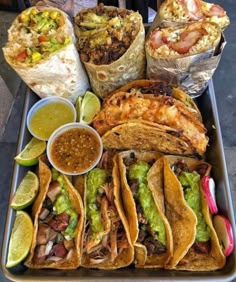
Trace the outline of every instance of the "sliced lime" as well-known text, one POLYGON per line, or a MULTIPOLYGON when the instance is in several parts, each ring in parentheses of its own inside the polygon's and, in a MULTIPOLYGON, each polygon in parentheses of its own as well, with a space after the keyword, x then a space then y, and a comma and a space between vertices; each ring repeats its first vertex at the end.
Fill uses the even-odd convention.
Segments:
POLYGON ((82 102, 83 98, 80 96, 79 96, 76 102, 76 106, 75 104, 77 115, 77 120, 79 123, 80 117, 81 112, 80 114, 82 102))
POLYGON ((30 171, 28 171, 22 180, 15 193, 12 199, 11 203, 11 207, 14 209, 19 210, 23 209, 31 204, 34 200, 38 192, 39 186, 39 181, 37 175, 30 171))
POLYGON ((79 120, 81 123, 88 124, 92 123, 92 121, 96 114, 100 111, 101 105, 101 103, 98 97, 93 93, 87 90, 82 100, 79 113, 79 120))
POLYGON ((33 235, 33 225, 32 220, 29 215, 25 212, 21 211, 17 211, 15 220, 14 222, 9 244, 7 262, 6 267, 10 268, 11 267, 15 266, 25 259, 29 252, 31 246, 33 235))
POLYGON ((25 147, 21 153, 15 157, 16 162, 21 165, 26 166, 30 166, 34 165, 38 163, 38 157, 43 154, 46 148, 46 142, 42 140, 36 139, 34 136, 30 141, 25 147))

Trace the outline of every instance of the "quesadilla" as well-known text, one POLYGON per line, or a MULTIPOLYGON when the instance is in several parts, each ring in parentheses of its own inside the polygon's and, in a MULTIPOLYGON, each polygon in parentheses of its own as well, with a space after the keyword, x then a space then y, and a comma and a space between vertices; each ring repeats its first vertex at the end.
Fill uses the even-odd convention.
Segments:
POLYGON ((212 223, 212 219, 201 185, 201 180, 205 175, 209 175, 211 167, 208 163, 190 158, 174 156, 164 156, 164 191, 166 211, 166 215, 172 229, 173 241, 173 256, 166 266, 169 269, 173 269, 195 271, 211 271, 223 268, 225 264, 226 260, 224 255, 218 238, 212 223))
POLYGON ((93 125, 98 132, 102 137, 106 148, 121 149, 149 149, 158 150, 165 153, 171 153, 175 154, 180 150, 186 155, 191 155, 196 154, 203 155, 206 150, 208 139, 206 135, 206 130, 203 124, 187 106, 182 102, 166 95, 161 95, 134 93, 119 92, 109 98, 111 102, 105 102, 100 112, 95 117, 93 121, 93 125), (142 130, 141 133, 133 127, 131 136, 130 124, 138 124, 139 128, 146 124, 146 131, 142 130), (173 145, 178 143, 181 147, 172 146, 168 146, 168 144, 173 145), (161 137, 161 139, 155 139, 155 135, 161 137), (117 133, 115 128, 120 127, 117 133), (152 145, 156 145, 155 149, 152 145))
POLYGON ((169 260, 172 254, 173 248, 172 236, 170 226, 165 215, 163 188, 163 163, 157 161, 161 156, 158 152, 132 151, 119 152, 118 157, 121 180, 123 205, 127 216, 131 239, 135 248, 135 257, 134 262, 136 267, 141 268, 159 268, 164 267, 169 260))
POLYGON ((86 68, 90 81, 93 92, 102 98, 106 97, 107 95, 126 83, 135 79, 144 78, 145 74, 145 66, 146 62, 144 49, 145 33, 141 15, 137 12, 101 4, 93 8, 84 9, 77 14, 74 20, 75 30, 78 40, 77 46, 80 57, 86 68))
POLYGON ((106 151, 103 155, 101 161, 97 167, 93 169, 86 175, 84 185, 84 201, 86 216, 85 228, 83 236, 83 242, 82 265, 83 267, 103 269, 116 269, 130 265, 132 263, 134 254, 133 246, 130 239, 128 224, 124 213, 120 196, 120 179, 116 157, 113 152, 106 151))
POLYGON ((39 161, 39 170, 40 190, 32 209, 34 220, 34 228, 33 241, 31 246, 30 253, 25 263, 26 266, 30 268, 38 268, 75 269, 79 267, 81 262, 82 233, 84 221, 84 210, 82 200, 79 194, 66 177, 50 167, 46 156, 42 156, 39 161))

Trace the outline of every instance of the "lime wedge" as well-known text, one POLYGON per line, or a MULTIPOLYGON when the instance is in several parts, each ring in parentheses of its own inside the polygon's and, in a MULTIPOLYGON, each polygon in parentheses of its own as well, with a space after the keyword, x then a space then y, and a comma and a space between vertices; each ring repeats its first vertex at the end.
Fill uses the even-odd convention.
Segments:
POLYGON ((12 199, 11 203, 11 207, 16 210, 20 210, 25 208, 31 204, 34 200, 38 192, 39 188, 39 181, 37 175, 30 171, 28 171, 22 180, 15 193, 12 199))
POLYGON ((21 153, 15 157, 16 162, 21 165, 26 166, 30 166, 34 165, 38 163, 38 157, 43 154, 46 148, 46 142, 42 140, 36 139, 34 136, 30 141, 25 147, 21 153))
POLYGON ((29 252, 31 246, 33 235, 33 225, 32 221, 30 217, 26 212, 22 211, 17 211, 15 220, 14 222, 12 231, 9 244, 8 254, 6 267, 10 268, 18 264, 25 259, 29 252))
POLYGON ((82 102, 83 98, 80 96, 79 96, 76 102, 75 108, 76 108, 77 116, 77 120, 79 123, 80 118, 80 114, 82 102))
MULTIPOLYGON (((79 122, 86 124, 91 124, 94 117, 99 111, 101 107, 101 104, 99 98, 93 93, 89 91, 86 91, 81 103, 79 113, 79 122)), ((78 114, 78 109, 77 112, 78 114)))

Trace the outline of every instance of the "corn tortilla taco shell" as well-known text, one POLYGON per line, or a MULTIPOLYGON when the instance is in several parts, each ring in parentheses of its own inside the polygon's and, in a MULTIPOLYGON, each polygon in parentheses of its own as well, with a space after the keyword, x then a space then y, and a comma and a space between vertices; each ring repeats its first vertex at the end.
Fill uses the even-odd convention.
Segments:
POLYGON ((104 148, 109 149, 126 150, 130 149, 143 150, 152 150, 167 153, 173 154, 192 155, 196 154, 196 150, 187 141, 179 137, 177 131, 167 127, 164 128, 160 126, 156 125, 150 124, 137 120, 123 123, 109 130, 102 136, 102 140, 104 148))
MULTIPOLYGON (((83 35, 84 26, 80 27, 81 23, 80 21, 84 14, 94 13, 102 17, 108 16, 107 24, 100 29, 97 23, 97 31, 98 33, 96 38, 102 38, 107 31, 109 33, 112 28, 114 28, 110 41, 116 36, 120 36, 125 42, 131 35, 135 37, 129 46, 124 45, 119 47, 115 52, 116 53, 125 48, 125 51, 119 58, 108 63, 102 62, 96 63, 87 59, 83 62, 89 77, 90 82, 93 92, 104 99, 107 95, 126 83, 135 79, 145 78, 145 72, 146 62, 144 46, 145 36, 145 32, 142 17, 139 13, 120 8, 109 6, 101 6, 101 5, 94 8, 86 9, 79 12, 75 18, 75 30, 78 40, 79 48, 79 53, 85 52, 84 41, 88 38, 87 34, 83 35), (127 25, 111 25, 111 22, 121 20, 126 18, 130 17, 128 25, 134 21, 133 30, 128 32, 121 29, 127 25), (123 14, 127 14, 127 12, 131 13, 127 16, 123 16, 123 14), (101 34, 98 32, 104 32, 101 34)), ((115 50, 115 42, 112 42, 108 50, 115 50)), ((103 51, 94 49, 96 50, 92 52, 92 55, 103 51)), ((102 57, 102 61, 106 56, 107 52, 106 51, 102 57)), ((87 50, 90 50, 91 42, 87 50)), ((82 56, 87 56, 88 52, 82 56)), ((96 30, 92 30, 92 32, 96 32, 96 30)), ((108 58, 113 55, 109 55, 108 58)), ((119 38, 118 42, 121 41, 119 38)))
POLYGON ((84 210, 82 200, 79 194, 69 181, 66 176, 62 175, 64 183, 64 188, 67 192, 73 208, 79 216, 77 224, 75 229, 74 246, 69 255, 64 258, 57 261, 53 261, 46 260, 42 263, 38 263, 34 262, 34 257, 37 245, 37 238, 39 223, 39 216, 43 206, 43 203, 46 198, 48 191, 50 182, 52 181, 52 175, 46 155, 39 158, 39 170, 40 190, 36 200, 33 205, 34 229, 33 239, 29 255, 25 262, 25 265, 30 268, 34 268, 38 269, 43 268, 66 269, 75 269, 79 267, 81 263, 81 251, 82 237, 81 237, 84 221, 84 210))
MULTIPOLYGON (((170 227, 165 215, 163 191, 162 193, 163 185, 161 176, 163 173, 163 163, 158 161, 162 154, 155 152, 139 151, 131 150, 129 151, 125 151, 118 154, 118 160, 121 179, 122 195, 123 203, 129 226, 131 239, 135 247, 135 267, 140 268, 161 268, 166 264, 172 255, 173 247, 172 236, 170 227), (134 164, 138 161, 151 162, 155 162, 148 171, 147 177, 147 181, 156 210, 159 215, 163 225, 165 236, 165 250, 160 253, 148 253, 148 249, 145 244, 145 241, 139 241, 139 233, 142 232, 139 228, 139 216, 137 214, 137 205, 128 182, 127 174, 129 169, 128 166, 134 164)), ((151 224, 150 222, 146 222, 147 224, 151 224)), ((138 195, 136 190, 136 195, 138 195)))
POLYGON ((190 158, 173 156, 164 156, 164 177, 165 181, 164 192, 167 210, 167 217, 170 223, 172 231, 174 244, 174 254, 166 268, 171 269, 194 271, 211 271, 223 268, 225 264, 226 260, 221 248, 219 241, 212 223, 211 215, 204 195, 200 183, 200 198, 201 212, 209 232, 209 238, 207 242, 209 250, 200 251, 195 246, 202 243, 196 240, 198 219, 193 209, 189 207, 185 198, 182 185, 173 171, 172 166, 179 161, 184 162, 190 171, 197 171, 202 174, 201 177, 210 174, 211 167, 208 163, 190 158))
MULTIPOLYGON (((94 238, 90 233, 92 229, 91 225, 92 219, 86 218, 86 225, 83 232, 84 244, 82 256, 82 266, 86 268, 109 269, 116 269, 128 266, 133 262, 134 254, 134 249, 130 238, 128 224, 122 205, 120 186, 120 180, 117 157, 113 152, 106 151, 103 156, 98 168, 104 170, 107 176, 105 182, 98 189, 102 190, 104 186, 105 195, 100 196, 102 199, 99 210, 103 225, 104 230, 101 234, 99 240, 92 248, 88 249, 88 245, 97 239, 93 232, 94 238), (106 249, 106 243, 108 248, 108 254, 103 254, 105 244, 106 249), (106 214, 105 211, 104 198, 108 201, 106 214), (124 244, 123 248, 118 244, 124 244), (87 224, 89 227, 88 231, 86 228, 87 224), (119 229, 117 229, 117 224, 119 225, 119 229), (112 220, 117 217, 116 221, 112 220), (121 234, 123 237, 120 239, 121 234), (98 250, 101 245, 100 251, 98 250), (113 168, 107 168, 111 166, 113 168), (99 255, 96 253, 99 252, 99 255)), ((92 196, 88 191, 87 179, 89 178, 88 174, 85 178, 84 187, 84 201, 85 211, 87 215, 88 206, 87 197, 92 196)), ((100 181, 97 178, 96 181, 100 181)), ((95 201, 94 205, 96 205, 95 201)))

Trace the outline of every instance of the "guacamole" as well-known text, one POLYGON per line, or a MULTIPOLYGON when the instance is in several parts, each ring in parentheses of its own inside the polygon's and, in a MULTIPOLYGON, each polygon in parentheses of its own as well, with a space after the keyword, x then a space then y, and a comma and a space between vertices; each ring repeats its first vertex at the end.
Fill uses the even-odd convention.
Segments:
POLYGON ((159 214, 155 203, 151 192, 147 182, 147 174, 150 168, 150 166, 147 162, 143 161, 138 161, 138 162, 130 166, 129 171, 129 178, 130 180, 135 179, 138 181, 138 188, 137 195, 143 211, 143 213, 149 224, 152 230, 156 233, 157 239, 161 244, 166 245, 166 236, 165 227, 163 222, 159 214))
POLYGON ((65 231, 65 235, 67 235, 71 238, 74 238, 74 234, 75 230, 78 220, 78 216, 75 210, 73 209, 69 195, 64 186, 64 179, 55 169, 52 171, 53 179, 58 181, 60 185, 61 194, 58 196, 54 204, 54 207, 57 215, 60 214, 64 212, 70 216, 69 223, 65 231))
POLYGON ((196 238, 195 238, 197 242, 207 242, 210 238, 210 230, 206 222, 203 214, 202 211, 201 197, 200 190, 200 175, 196 172, 182 172, 178 177, 179 180, 184 189, 184 196, 187 203, 192 209, 197 217, 197 227, 196 238))
POLYGON ((93 233, 93 236, 96 236, 96 232, 97 233, 104 230, 104 228, 101 219, 101 214, 96 204, 96 199, 99 188, 106 183, 106 180, 107 176, 105 170, 99 168, 95 168, 88 173, 87 178, 87 188, 86 195, 87 211, 86 209, 87 216, 89 220, 91 229, 93 233))

